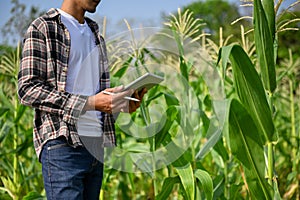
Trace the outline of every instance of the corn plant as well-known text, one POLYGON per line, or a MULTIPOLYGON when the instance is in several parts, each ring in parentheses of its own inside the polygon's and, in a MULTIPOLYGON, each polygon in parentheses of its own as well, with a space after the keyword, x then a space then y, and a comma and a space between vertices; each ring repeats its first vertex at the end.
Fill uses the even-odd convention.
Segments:
POLYGON ((236 96, 231 103, 229 115, 229 136, 230 148, 234 156, 241 162, 244 167, 246 178, 247 187, 252 197, 267 199, 280 198, 274 166, 274 144, 277 144, 278 139, 274 124, 274 92, 276 88, 276 75, 275 71, 277 47, 277 37, 275 27, 275 13, 273 1, 266 1, 254 0, 253 10, 254 16, 254 33, 257 59, 257 64, 260 70, 260 76, 257 72, 255 66, 242 48, 236 45, 225 47, 221 49, 222 68, 226 69, 228 59, 230 60, 233 73, 233 79, 236 96), (268 182, 264 181, 267 176, 268 182))
POLYGON ((1 88, 0 93, 0 106, 1 104, 0 113, 0 123, 1 127, 0 131, 1 165, 0 169, 1 185, 0 190, 6 193, 13 199, 36 199, 41 198, 41 195, 39 194, 42 190, 40 167, 37 163, 34 149, 32 147, 32 127, 31 125, 33 117, 31 110, 19 103, 18 100, 16 91, 17 85, 17 77, 20 60, 20 49, 19 47, 14 51, 6 54, 1 57, 1 62, 0 69, 2 81, 0 85, 1 88))
POLYGON ((281 185, 285 185, 285 187, 279 188, 282 195, 284 199, 299 199, 299 137, 299 116, 295 113, 299 112, 299 87, 298 70, 300 66, 300 58, 293 59, 292 51, 289 48, 289 57, 284 59, 281 63, 278 69, 279 73, 278 81, 282 84, 281 85, 274 97, 274 103, 276 108, 274 117, 276 121, 278 132, 282 133, 280 140, 276 146, 278 150, 277 153, 277 157, 282 158, 286 158, 278 160, 277 165, 277 171, 280 171, 282 173, 278 173, 278 180, 280 180, 281 185), (279 112, 283 110, 286 112, 279 112))
MULTIPOLYGON (((126 40, 121 44, 112 40, 112 44, 108 43, 108 49, 113 48, 112 58, 121 56, 115 56, 117 52, 127 49, 126 53, 122 52, 121 55, 124 59, 111 59, 115 84, 119 84, 120 80, 140 71, 149 71, 163 75, 166 80, 173 80, 169 83, 177 83, 158 86, 150 90, 146 96, 141 106, 140 110, 131 116, 134 123, 126 117, 119 116, 117 123, 117 128, 119 137, 120 147, 129 149, 129 152, 122 154, 122 158, 126 159, 125 164, 130 166, 126 169, 130 169, 135 167, 142 171, 146 170, 146 174, 122 173, 112 169, 108 173, 107 181, 104 185, 104 191, 107 185, 111 187, 111 177, 117 176, 123 180, 128 180, 128 186, 124 187, 135 191, 131 194, 125 191, 120 197, 118 193, 117 198, 136 198, 165 199, 170 196, 176 196, 176 190, 180 191, 181 195, 177 194, 178 198, 192 199, 205 197, 211 200, 213 195, 213 181, 204 167, 196 167, 199 165, 195 155, 199 148, 200 140, 190 140, 189 138, 201 138, 202 134, 206 134, 205 130, 201 130, 199 123, 200 119, 206 120, 205 125, 206 129, 209 127, 208 118, 202 108, 197 109, 202 104, 202 100, 197 95, 203 91, 207 96, 207 89, 197 86, 204 81, 192 66, 193 61, 188 58, 187 47, 197 43, 204 35, 190 37, 198 34, 197 30, 202 24, 192 18, 192 12, 187 12, 182 14, 179 9, 179 18, 173 16, 174 20, 167 24, 170 28, 158 31, 150 37, 146 37, 141 41, 135 40, 135 36, 139 34, 143 35, 143 30, 133 31, 127 23, 129 29, 128 33, 130 40, 126 40), (153 159, 157 159, 156 162, 164 162, 159 158, 164 152, 160 150, 164 148, 168 156, 164 159, 171 161, 163 168, 153 163, 149 166, 145 155, 142 159, 132 158, 129 153, 134 153, 135 157, 149 151, 153 153, 153 159), (137 194, 136 193, 141 184, 134 184, 133 180, 151 183, 147 193, 137 194), (131 129, 137 134, 149 136, 147 139, 135 139, 124 132, 124 127, 131 129), (153 111, 158 104, 166 110, 160 110, 158 115, 153 111), (147 127, 145 128, 139 128, 135 124, 147 127), (177 91, 184 94, 178 97, 177 91), (196 96, 194 95, 194 90, 198 90, 196 96), (116 45, 120 45, 119 49, 115 49, 116 45), (193 120, 186 117, 193 116, 193 120), (194 87, 188 82, 193 82, 194 87), (161 151, 161 155, 155 153, 161 151), (190 144, 185 147, 184 143, 190 144), (166 66, 172 66, 170 69, 166 66), (182 144, 178 143, 180 140, 182 144)), ((103 196, 107 198, 112 198, 108 197, 104 192, 103 196)), ((122 170, 119 165, 114 165, 120 167, 117 169, 122 170)), ((116 159, 114 163, 119 163, 116 159)), ((150 31, 146 29, 144 31, 150 31)))
MULTIPOLYGON (((164 199, 170 196, 177 197, 175 191, 179 190, 183 199, 192 199, 204 197, 209 198, 258 198, 267 199, 280 198, 274 166, 274 145, 278 141, 274 123, 274 94, 276 87, 276 79, 275 66, 277 46, 276 45, 275 18, 274 3, 270 1, 254 1, 254 20, 255 48, 245 37, 244 30, 241 26, 242 38, 242 44, 246 49, 246 53, 238 44, 223 47, 223 41, 218 45, 221 49, 219 57, 222 63, 219 73, 225 84, 230 85, 225 93, 230 100, 227 125, 229 130, 224 129, 208 135, 209 125, 214 122, 205 113, 204 108, 213 111, 204 81, 199 73, 195 72, 194 61, 187 58, 186 51, 187 47, 181 30, 188 30, 193 26, 184 26, 188 24, 196 25, 196 22, 187 22, 183 20, 190 18, 190 13, 178 14, 179 19, 175 18, 174 22, 170 21, 168 24, 172 32, 171 37, 176 41, 178 50, 177 62, 165 56, 160 63, 172 63, 178 72, 197 93, 202 115, 200 122, 204 128, 202 134, 194 130, 195 138, 206 142, 195 142, 195 146, 189 148, 188 153, 167 167, 169 173, 160 171, 155 175, 150 172, 149 176, 153 182, 153 186, 149 192, 158 199, 164 199), (163 185, 157 184, 156 180, 163 180, 163 185), (227 74, 230 69, 234 73, 230 75, 227 74), (207 161, 214 163, 208 166, 207 161), (243 164, 241 169, 238 163, 243 164), (205 98, 201 97, 201 91, 205 98), (160 178, 164 174, 166 178, 160 178), (260 69, 258 73, 256 66, 260 69), (205 184, 201 185, 203 179, 205 184), (206 192, 201 194, 199 191, 206 192), (240 177, 236 172, 238 170, 240 177)), ((179 100, 173 95, 168 94, 165 98, 169 109, 167 113, 170 118, 166 133, 160 131, 160 136, 154 138, 153 142, 163 145, 160 141, 170 139, 174 126, 170 126, 171 122, 177 119, 179 113, 172 106, 178 106, 179 100)), ((206 40, 207 34, 202 34, 196 42, 202 41, 204 47, 210 49, 209 53, 214 54, 216 46, 211 40, 206 40)), ((157 88, 149 93, 156 98, 149 99, 152 101, 166 93, 161 88, 157 88)), ((131 60, 120 65, 128 68, 132 60, 139 61, 139 59, 148 57, 144 54, 139 57, 131 56, 131 60)), ((133 179, 130 174, 130 187, 134 188, 133 179)), ((116 75, 125 74, 124 67, 116 75)), ((134 115, 134 119, 138 120, 139 113, 134 115)), ((141 64, 148 64, 144 59, 141 64)), ((146 99, 147 105, 151 104, 146 99)), ((141 180, 145 176, 140 175, 141 180)), ((225 41, 226 45, 230 38, 225 41)))
MULTIPOLYGON (((218 43, 214 43, 206 32, 199 33, 200 26, 205 26, 200 19, 194 19, 191 12, 182 13, 178 9, 178 15, 171 16, 162 30, 145 29, 133 30, 127 21, 128 33, 119 35, 123 38, 107 38, 107 46, 110 56, 112 86, 128 83, 133 79, 148 71, 162 75, 168 82, 155 87, 148 91, 140 108, 132 115, 120 114, 116 122, 118 147, 113 150, 107 149, 109 158, 105 164, 104 180, 100 198, 105 199, 278 199, 299 199, 299 116, 295 113, 299 112, 299 59, 293 57, 290 51, 290 57, 280 63, 276 63, 278 33, 286 27, 290 22, 276 25, 276 17, 281 1, 276 4, 269 0, 253 0, 254 29, 247 31, 241 25, 241 40, 231 37, 223 38, 221 29, 218 43), (252 42, 250 33, 256 37, 252 42)), ((1 57, 0 92, 0 145, 1 153, 0 176, 0 199, 43 199, 44 193, 41 172, 32 144, 32 111, 18 103, 16 93, 17 72, 19 61, 19 49, 15 52, 1 57)))

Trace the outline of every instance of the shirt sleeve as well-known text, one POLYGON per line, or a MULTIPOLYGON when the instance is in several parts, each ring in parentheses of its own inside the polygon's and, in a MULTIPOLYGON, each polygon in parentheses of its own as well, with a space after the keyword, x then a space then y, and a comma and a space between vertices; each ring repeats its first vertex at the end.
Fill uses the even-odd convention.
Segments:
POLYGON ((69 124, 74 124, 78 119, 82 111, 87 100, 87 96, 70 94, 66 92, 62 92, 58 91, 54 84, 50 84, 49 79, 56 79, 56 72, 47 68, 48 55, 45 35, 40 31, 35 26, 31 25, 28 30, 25 37, 22 53, 22 57, 20 65, 20 70, 18 76, 18 95, 21 103, 43 111, 58 115, 64 121, 69 124))

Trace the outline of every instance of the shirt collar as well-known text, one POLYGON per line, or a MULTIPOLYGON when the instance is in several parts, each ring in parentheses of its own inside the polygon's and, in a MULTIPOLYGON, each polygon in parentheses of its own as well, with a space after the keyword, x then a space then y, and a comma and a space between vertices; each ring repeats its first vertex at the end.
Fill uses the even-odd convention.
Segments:
POLYGON ((57 9, 53 8, 51 8, 47 13, 49 17, 50 18, 54 18, 60 15, 59 11, 57 9))
MULTIPOLYGON (((47 13, 47 14, 49 17, 50 18, 55 18, 57 17, 59 21, 59 23, 63 23, 61 22, 61 18, 60 14, 58 10, 54 8, 51 8, 47 13)), ((92 28, 93 33, 94 32, 98 31, 99 28, 98 27, 97 23, 90 19, 91 18, 85 17, 85 19, 89 27, 92 28)))

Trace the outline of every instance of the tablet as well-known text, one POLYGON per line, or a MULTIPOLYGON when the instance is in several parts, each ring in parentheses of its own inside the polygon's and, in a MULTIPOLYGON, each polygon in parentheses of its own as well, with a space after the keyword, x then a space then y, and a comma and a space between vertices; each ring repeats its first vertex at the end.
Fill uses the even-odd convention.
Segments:
POLYGON ((164 78, 160 76, 151 73, 147 73, 139 77, 135 80, 126 86, 125 86, 124 90, 132 89, 137 90, 141 90, 142 88, 146 88, 148 90, 154 86, 157 85, 164 80, 164 78))

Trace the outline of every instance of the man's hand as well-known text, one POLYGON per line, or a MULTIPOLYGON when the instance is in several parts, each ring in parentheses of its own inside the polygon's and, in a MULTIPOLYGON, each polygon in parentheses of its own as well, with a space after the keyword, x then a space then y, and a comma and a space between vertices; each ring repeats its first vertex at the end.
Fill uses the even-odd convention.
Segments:
POLYGON ((140 100, 139 102, 134 101, 130 101, 129 104, 129 113, 135 112, 140 106, 141 101, 142 101, 143 97, 147 92, 147 90, 148 89, 144 88, 143 89, 139 91, 137 90, 136 89, 132 95, 132 97, 140 100))
POLYGON ((105 89, 105 92, 106 91, 113 94, 114 95, 109 95, 102 92, 99 92, 98 94, 89 97, 85 106, 84 110, 97 110, 102 112, 111 113, 109 114, 120 112, 129 112, 129 101, 124 99, 124 97, 129 96, 134 92, 133 90, 129 90, 123 91, 123 86, 119 86, 121 87, 109 88, 105 89))
POLYGON ((140 100, 141 101, 144 95, 147 91, 145 88, 139 92, 138 91, 130 90, 123 91, 123 86, 119 86, 121 87, 109 88, 105 89, 105 91, 114 94, 112 95, 106 94, 102 92, 99 92, 98 94, 89 97, 84 109, 85 110, 96 110, 112 114, 112 113, 125 112, 131 113, 135 111, 140 106, 140 102, 139 102, 130 101, 123 98, 127 96, 131 96, 140 100))

